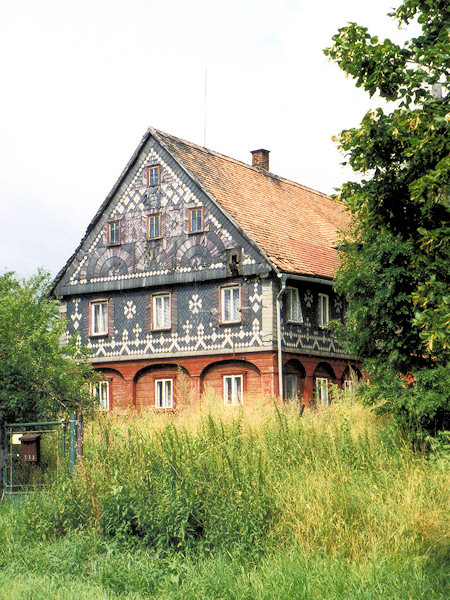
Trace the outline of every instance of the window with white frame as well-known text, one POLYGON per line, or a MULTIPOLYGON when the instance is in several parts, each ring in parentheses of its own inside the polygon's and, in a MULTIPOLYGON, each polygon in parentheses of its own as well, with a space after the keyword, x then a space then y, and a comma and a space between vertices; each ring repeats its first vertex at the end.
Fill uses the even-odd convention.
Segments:
POLYGON ((171 329, 171 296, 170 292, 165 294, 152 295, 152 329, 158 330, 159 329, 171 329))
POLYGON ((90 304, 90 336, 103 335, 108 335, 108 301, 104 300, 98 301, 92 301, 90 304))
POLYGON ((203 208, 193 208, 195 209, 190 209, 189 214, 189 230, 191 233, 195 232, 199 232, 203 231, 203 208))
POLYGON ((147 183, 148 187, 154 187, 159 185, 160 183, 160 165, 155 165, 157 166, 153 166, 147 167, 147 183))
POLYGON ((224 405, 235 406, 242 405, 243 401, 243 375, 228 375, 223 377, 224 401, 224 405))
POLYGON ((316 377, 316 399, 318 404, 325 406, 329 405, 328 388, 328 378, 320 377, 316 377))
POLYGON ((299 290, 297 288, 289 287, 287 289, 287 317, 288 321, 295 323, 302 323, 303 319, 301 306, 299 294, 299 290))
POLYGON ((173 379, 156 379, 155 382, 155 408, 173 408, 173 379))
POLYGON ((113 221, 108 223, 108 244, 113 245, 119 244, 120 242, 120 222, 118 221, 113 221))
POLYGON ((159 213, 154 215, 149 215, 147 223, 147 235, 148 239, 153 239, 161 237, 161 218, 159 213))
POLYGON ((319 327, 324 327, 328 324, 330 320, 329 313, 329 295, 318 293, 318 323, 319 327))
POLYGON ((105 380, 92 385, 91 390, 91 395, 95 403, 99 409, 105 411, 109 410, 110 401, 109 392, 109 381, 105 380))
POLYGON ((241 321, 241 286, 229 286, 221 289, 221 319, 222 323, 233 323, 241 321))
POLYGON ((285 376, 285 397, 288 402, 297 402, 297 397, 298 379, 296 375, 291 375, 289 374, 285 376))

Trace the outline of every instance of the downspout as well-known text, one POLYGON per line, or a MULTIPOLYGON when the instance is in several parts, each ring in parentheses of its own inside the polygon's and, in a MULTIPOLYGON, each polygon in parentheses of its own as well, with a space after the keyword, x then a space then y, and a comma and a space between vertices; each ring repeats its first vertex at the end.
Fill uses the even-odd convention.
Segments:
POLYGON ((282 354, 282 346, 281 323, 281 296, 284 292, 286 288, 286 284, 287 276, 279 273, 278 276, 281 281, 281 288, 276 298, 277 322, 277 335, 278 357, 278 366, 279 388, 279 393, 280 399, 283 399, 283 377, 282 354))

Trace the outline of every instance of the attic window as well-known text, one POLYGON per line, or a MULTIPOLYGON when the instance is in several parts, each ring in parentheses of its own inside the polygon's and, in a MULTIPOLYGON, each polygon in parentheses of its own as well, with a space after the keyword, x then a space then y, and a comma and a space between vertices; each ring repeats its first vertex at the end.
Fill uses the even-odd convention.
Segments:
POLYGON ((108 243, 109 245, 113 245, 120 244, 120 222, 118 221, 112 221, 107 224, 108 230, 108 243))
POLYGON ((147 167, 147 183, 148 187, 155 187, 160 185, 160 165, 155 165, 157 166, 151 166, 147 167))
POLYGON ((199 232, 203 231, 203 208, 192 208, 189 212, 189 232, 192 233, 199 232))
POLYGON ((148 215, 147 228, 147 239, 156 239, 160 238, 161 234, 161 221, 160 214, 148 215))

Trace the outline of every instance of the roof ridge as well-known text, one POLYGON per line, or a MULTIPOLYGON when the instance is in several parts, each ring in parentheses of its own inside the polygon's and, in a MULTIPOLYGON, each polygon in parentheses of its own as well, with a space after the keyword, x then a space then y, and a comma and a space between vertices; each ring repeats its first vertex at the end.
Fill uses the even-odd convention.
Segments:
POLYGON ((331 196, 313 188, 304 185, 292 180, 268 171, 264 171, 245 162, 197 144, 155 128, 150 126, 147 130, 153 134, 162 135, 197 149, 201 151, 218 157, 240 165, 253 171, 294 186, 314 193, 333 201, 331 196))

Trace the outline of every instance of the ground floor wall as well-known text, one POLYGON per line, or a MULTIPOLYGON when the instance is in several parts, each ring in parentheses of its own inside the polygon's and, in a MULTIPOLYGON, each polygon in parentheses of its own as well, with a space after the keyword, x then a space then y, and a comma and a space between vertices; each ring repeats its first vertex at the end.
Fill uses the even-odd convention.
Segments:
MULTIPOLYGON (((108 399, 106 404, 110 410, 123 411, 129 409, 140 411, 151 409, 175 409, 187 404, 199 405, 205 394, 215 394, 223 399, 225 404, 250 404, 263 401, 263 397, 269 400, 278 396, 279 388, 277 353, 273 351, 239 354, 179 358, 172 360, 162 359, 119 361, 108 363, 94 364, 95 368, 103 373, 107 386, 108 399)), ((284 400, 309 405, 317 401, 326 405, 329 400, 327 389, 331 382, 341 388, 350 386, 353 379, 360 377, 360 365, 354 361, 333 358, 327 359, 317 356, 293 354, 285 352, 283 358, 284 400)))

